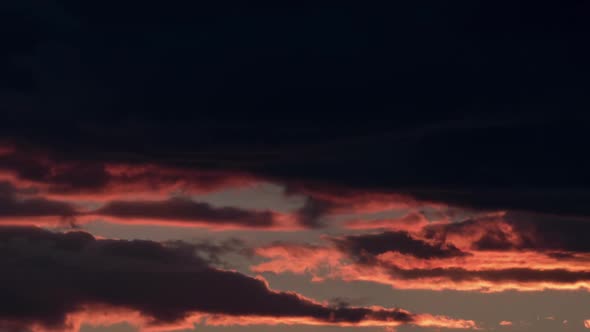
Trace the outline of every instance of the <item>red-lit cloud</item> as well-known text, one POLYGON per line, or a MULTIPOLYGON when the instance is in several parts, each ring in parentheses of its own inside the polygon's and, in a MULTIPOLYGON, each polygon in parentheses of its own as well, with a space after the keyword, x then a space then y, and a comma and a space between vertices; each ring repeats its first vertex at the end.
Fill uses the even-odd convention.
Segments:
POLYGON ((88 161, 58 160, 49 154, 42 151, 27 151, 4 148, 0 154, 0 179, 10 181, 19 186, 33 186, 47 198, 66 200, 85 200, 102 201, 120 198, 149 199, 162 199, 175 192, 182 192, 188 194, 203 193, 224 188, 244 186, 256 182, 254 178, 244 173, 210 170, 197 170, 167 166, 151 163, 123 163, 88 161))
POLYGON ((255 252, 269 260, 253 267, 256 272, 281 272, 310 273, 316 281, 328 278, 371 281, 405 289, 448 289, 490 292, 511 289, 526 290, 590 288, 590 245, 578 236, 590 230, 586 219, 507 211, 488 211, 473 213, 471 219, 453 223, 448 206, 438 203, 425 203, 403 194, 353 189, 339 190, 329 187, 289 184, 286 194, 305 195, 306 199, 302 207, 291 213, 279 213, 269 209, 251 210, 228 206, 222 207, 198 201, 192 194, 251 184, 261 180, 238 172, 200 171, 157 164, 135 163, 108 163, 62 160, 40 152, 25 152, 11 147, 0 150, 0 163, 0 223, 7 224, 31 223, 40 225, 85 223, 97 219, 126 224, 150 224, 180 227, 206 227, 213 230, 241 229, 293 231, 323 226, 320 221, 323 217, 352 214, 359 217, 340 224, 343 229, 366 230, 387 229, 381 232, 329 238, 326 245, 278 245, 259 248, 255 252), (365 214, 402 209, 406 214, 398 218, 372 220, 363 218, 365 214), (428 212, 440 214, 433 223, 419 207, 428 207, 428 212))
POLYGON ((29 188, 20 189, 15 187, 9 182, 0 181, 0 223, 4 224, 9 223, 20 223, 24 221, 32 222, 51 223, 57 223, 72 219, 77 213, 76 209, 71 205, 65 202, 57 201, 36 196, 32 197, 28 197, 29 188))
POLYGON ((189 198, 178 197, 161 200, 117 200, 94 204, 101 205, 99 208, 91 209, 76 201, 48 199, 33 188, 29 187, 17 188, 10 182, 0 180, 0 224, 63 225, 82 224, 94 220, 101 219, 123 224, 150 224, 180 227, 205 227, 218 230, 235 229, 280 230, 294 230, 302 228, 294 216, 284 213, 280 213, 268 210, 250 210, 232 207, 216 207, 207 203, 194 201, 189 198))
POLYGON ((367 307, 333 307, 302 296, 293 292, 279 292, 270 289, 265 281, 236 272, 212 267, 209 262, 195 255, 199 248, 188 244, 165 244, 149 241, 132 241, 97 239, 85 232, 53 233, 38 228, 24 227, 0 227, 0 262, 3 272, 0 276, 0 328, 31 328, 36 331, 73 330, 89 319, 91 324, 107 324, 119 321, 125 321, 141 326, 143 330, 164 330, 170 327, 177 328, 200 320, 203 324, 218 325, 287 324, 352 326, 395 326, 406 324, 425 326, 462 328, 476 328, 475 322, 426 314, 414 314, 404 310, 371 306, 367 307))
POLYGON ((206 203, 196 202, 187 198, 173 198, 168 200, 156 201, 110 201, 99 209, 89 212, 85 217, 102 217, 122 223, 150 224, 192 227, 199 226, 217 229, 254 229, 293 230, 299 228, 296 220, 289 215, 270 211, 262 211, 248 210, 231 207, 214 207, 206 203))
MULTIPOLYGON (((64 325, 56 329, 35 323, 29 326, 29 330, 36 332, 78 332, 83 325, 94 326, 108 326, 120 323, 127 323, 147 332, 169 332, 193 328, 200 325, 215 326, 233 326, 266 325, 274 326, 285 325, 360 327, 381 327, 392 328, 406 324, 421 327, 430 327, 456 329, 467 329, 474 330, 479 329, 473 320, 454 319, 446 316, 425 314, 415 314, 411 323, 397 321, 393 319, 383 321, 376 315, 373 319, 369 314, 360 322, 356 323, 338 322, 335 315, 331 316, 328 321, 303 317, 278 317, 250 315, 246 316, 237 316, 221 314, 194 313, 188 315, 183 320, 175 322, 155 322, 138 311, 134 310, 96 305, 90 306, 82 306, 81 310, 71 313, 66 316, 64 325), (333 321, 329 320, 333 317, 333 321)), ((392 311, 381 307, 374 306, 370 309, 382 313, 392 311)), ((5 323, 6 327, 17 329, 22 325, 5 323)))
MULTIPOLYGON (((390 231, 379 233, 328 238, 329 245, 321 246, 279 244, 258 248, 255 253, 269 260, 252 267, 253 271, 260 272, 310 274, 317 281, 334 278, 350 281, 359 280, 385 284, 400 289, 458 290, 469 291, 494 292, 507 290, 538 291, 546 289, 567 290, 583 289, 590 290, 590 252, 569 250, 575 247, 569 242, 560 246, 553 240, 563 236, 557 233, 545 234, 540 231, 525 233, 500 220, 492 219, 488 222, 480 221, 476 223, 470 221, 463 223, 429 226, 418 232, 390 231), (481 238, 503 231, 506 235, 499 238, 512 245, 493 250, 483 249, 481 238), (524 242, 525 235, 529 239, 524 242)), ((574 248, 585 249, 579 246, 574 248)))

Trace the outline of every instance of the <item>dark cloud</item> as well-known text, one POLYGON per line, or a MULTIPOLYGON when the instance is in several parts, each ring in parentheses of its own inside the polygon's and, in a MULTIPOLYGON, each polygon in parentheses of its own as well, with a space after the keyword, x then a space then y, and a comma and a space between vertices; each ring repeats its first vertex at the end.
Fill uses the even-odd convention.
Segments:
POLYGON ((550 251, 583 252, 590 252, 590 245, 580 235, 590 231, 590 221, 586 218, 577 218, 554 215, 516 212, 508 212, 504 217, 486 217, 470 219, 460 222, 447 224, 427 226, 424 230, 424 235, 428 238, 444 242, 451 236, 463 237, 472 241, 471 247, 475 250, 532 250, 545 252, 556 255, 550 251))
POLYGON ((162 220, 162 222, 170 221, 191 222, 204 222, 212 224, 244 226, 249 227, 270 227, 275 225, 275 214, 269 211, 252 211, 231 207, 214 207, 206 203, 192 201, 191 199, 179 197, 161 201, 112 201, 90 214, 125 219, 162 220))
POLYGON ((359 308, 330 308, 303 298, 293 293, 276 292, 269 289, 264 282, 235 272, 219 270, 209 266, 207 262, 194 255, 194 249, 190 246, 165 245, 149 241, 133 241, 96 239, 85 232, 53 233, 38 228, 10 227, 0 227, 0 262, 3 272, 0 276, 0 321, 3 325, 35 323, 48 327, 58 328, 64 324, 66 315, 80 309, 86 304, 100 304, 137 310, 157 323, 178 321, 194 312, 243 316, 299 317, 331 323, 357 323, 367 319, 411 322, 414 317, 402 311, 359 308))
POLYGON ((38 217, 61 217, 66 218, 75 216, 76 212, 74 208, 68 203, 40 198, 30 197, 20 198, 18 194, 27 192, 27 190, 19 190, 7 182, 0 182, 0 218, 38 217))
POLYGON ((409 280, 424 279, 438 279, 447 280, 458 283, 483 281, 495 283, 508 283, 512 282, 521 283, 546 283, 570 285, 580 282, 588 282, 590 275, 590 271, 573 271, 565 269, 559 269, 539 270, 531 268, 514 268, 502 269, 472 270, 460 268, 405 269, 393 266, 389 266, 389 272, 396 278, 409 280))
POLYGON ((68 202, 46 199, 32 187, 18 188, 8 182, 0 182, 0 217, 8 220, 18 218, 55 217, 54 221, 74 223, 79 217, 110 217, 122 220, 162 223, 162 224, 183 223, 187 225, 196 224, 201 224, 213 227, 218 226, 232 226, 254 228, 262 228, 278 226, 277 214, 270 211, 258 211, 229 207, 214 207, 207 203, 196 202, 188 198, 179 197, 156 201, 137 200, 133 201, 109 201, 99 209, 85 213, 68 202))
MULTIPOLYGON (((501 184, 493 188, 477 188, 477 193, 473 196, 473 191, 467 188, 456 188, 448 190, 411 190, 407 192, 418 199, 445 202, 460 207, 487 210, 499 209, 533 213, 560 215, 574 217, 589 217, 590 213, 587 208, 587 203, 590 199, 590 195, 584 178, 580 178, 580 182, 575 184, 573 177, 567 187, 552 187, 552 181, 561 181, 556 178, 561 175, 552 173, 558 171, 560 167, 566 167, 567 161, 557 159, 544 166, 543 172, 547 172, 547 178, 544 183, 539 180, 538 185, 544 186, 535 188, 535 184, 520 184, 515 179, 515 187, 509 190, 502 188, 501 184), (562 166, 551 165, 551 163, 564 162, 562 166)), ((540 171, 538 166, 530 165, 531 172, 540 171)), ((579 141, 573 141, 570 143, 576 146, 579 141)))
MULTIPOLYGON (((3 37, 3 54, 0 58, 0 141, 9 141, 22 157, 0 155, 0 168, 51 193, 110 193, 125 185, 124 193, 133 193, 140 182, 145 192, 185 181, 208 188, 219 188, 231 175, 245 174, 291 186, 313 186, 327 192, 398 192, 421 200, 480 210, 508 210, 575 218, 590 216, 590 159, 584 152, 588 144, 589 66, 587 4, 512 1, 508 3, 472 1, 411 3, 391 2, 375 6, 343 1, 328 4, 306 1, 254 5, 243 1, 201 2, 171 5, 150 2, 10 0, 0 3, 0 30, 3 37), (149 171, 116 175, 107 167, 114 162, 138 170, 151 164, 149 171), (202 178, 186 172, 206 172, 202 178), (163 173, 166 168, 183 171, 163 173)), ((188 259, 180 266, 157 261, 161 248, 134 242, 126 249, 111 241, 81 239, 76 251, 58 250, 14 249, 3 279, 8 319, 38 320, 47 325, 62 324, 63 315, 87 300, 132 307, 158 320, 173 320, 189 311, 324 317, 326 308, 286 294, 269 292, 260 281, 213 269, 188 259), (47 276, 49 288, 38 284, 39 276, 47 276), (108 255, 111 269, 101 268, 108 255), (233 296, 245 284, 244 296, 233 296), (105 280, 93 285, 89 280, 105 280)), ((128 201, 129 197, 119 197, 99 210, 102 214, 124 219, 178 220, 188 223, 194 218, 211 217, 216 224, 270 226, 274 220, 267 213, 221 208, 157 196, 154 201, 128 201)), ((517 243, 503 228, 488 227, 473 243, 475 249, 519 250, 523 249, 587 251, 587 244, 573 235, 586 233, 586 226, 578 221, 535 224, 519 218, 519 222, 504 221, 518 237, 517 243)), ((355 256, 365 247, 370 256, 388 250, 424 258, 458 257, 464 253, 434 235, 427 242, 399 232, 349 243, 355 256)), ((69 214, 68 207, 42 199, 17 199, 7 195, 5 209, 10 216, 69 214)), ((315 228, 333 207, 320 197, 311 197, 298 214, 302 224, 315 228)), ((350 321, 362 311, 336 313, 350 321)))
POLYGON ((150 191, 156 192, 162 188, 171 188, 198 191, 207 191, 222 187, 230 183, 236 185, 247 181, 244 175, 236 172, 231 174, 213 171, 182 169, 171 167, 166 167, 149 162, 137 164, 132 159, 127 159, 128 164, 108 164, 109 158, 93 161, 62 158, 58 155, 49 153, 45 150, 32 147, 22 147, 0 155, 0 174, 12 174, 19 180, 36 184, 44 187, 46 193, 67 195, 84 194, 91 194, 97 197, 124 192, 150 191))
POLYGON ((590 231, 590 220, 587 218, 579 218, 565 217, 557 215, 552 215, 517 213, 508 213, 505 221, 511 225, 515 233, 520 235, 523 240, 520 247, 524 249, 551 250, 578 252, 590 252, 590 244, 584 240, 581 234, 585 234, 590 231))
POLYGON ((402 231, 386 232, 375 234, 369 234, 353 236, 348 236, 338 239, 333 239, 336 245, 339 249, 349 253, 355 257, 363 258, 366 255, 372 256, 381 254, 387 252, 397 252, 419 258, 426 259, 459 257, 469 255, 452 245, 443 243, 433 244, 424 241, 413 237, 409 233, 402 231))
MULTIPOLYGON (((3 138, 15 141, 19 149, 36 145, 52 152, 57 160, 90 161, 92 166, 78 165, 55 180, 61 183, 79 182, 88 188, 99 187, 105 179, 100 163, 108 161, 163 164, 194 169, 240 171, 288 183, 317 183, 329 187, 402 192, 424 199, 477 208, 523 210, 590 216, 587 204, 590 160, 581 150, 587 145, 588 73, 588 50, 584 47, 588 25, 586 4, 550 4, 457 2, 449 4, 429 0, 426 5, 390 3, 376 7, 349 3, 321 4, 306 2, 257 6, 235 1, 213 4, 155 6, 137 2, 82 4, 74 2, 8 1, 1 22, 9 34, 0 68, 3 74, 0 127, 3 138)), ((44 170, 31 170, 34 177, 44 170)), ((303 220, 314 225, 314 217, 303 220)))
POLYGON ((326 200, 317 199, 311 196, 308 196, 305 201, 303 206, 296 211, 296 215, 298 220, 301 225, 311 228, 317 228, 322 226, 320 218, 326 215, 326 214, 336 205, 326 200))

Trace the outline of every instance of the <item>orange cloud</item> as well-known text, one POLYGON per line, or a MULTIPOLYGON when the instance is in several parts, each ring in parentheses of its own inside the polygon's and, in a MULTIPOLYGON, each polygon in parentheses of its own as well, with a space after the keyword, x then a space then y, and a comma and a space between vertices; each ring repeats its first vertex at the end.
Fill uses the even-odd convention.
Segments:
POLYGON ((387 252, 376 256, 376 259, 383 263, 394 264, 402 268, 410 269, 413 268, 425 269, 444 268, 465 268, 474 271, 497 269, 504 269, 527 268, 541 270, 562 269, 572 271, 590 271, 590 254, 586 253, 576 253, 564 258, 555 258, 542 253, 531 251, 524 251, 520 252, 514 251, 505 252, 497 251, 469 251, 469 255, 439 259, 420 259, 409 255, 405 255, 395 252, 387 252))
POLYGON ((329 247, 289 245, 274 245, 255 249, 255 253, 260 256, 271 259, 250 268, 255 272, 271 272, 277 274, 285 272, 291 272, 297 274, 301 274, 308 273, 313 275, 316 281, 324 279, 320 272, 323 268, 330 269, 337 268, 341 265, 340 261, 346 257, 339 251, 329 247))
POLYGON ((508 290, 537 291, 546 289, 565 290, 590 289, 590 270, 588 254, 577 254, 567 258, 552 257, 536 252, 509 252, 475 251, 463 256, 453 256, 424 259, 413 255, 390 251, 380 254, 357 258, 350 256, 338 248, 329 246, 312 246, 283 244, 259 248, 254 251, 259 256, 267 258, 267 261, 251 267, 254 272, 309 274, 314 282, 329 279, 339 279, 347 281, 366 281, 389 285, 399 289, 455 290, 489 292, 496 292, 508 290))
MULTIPOLYGON (((206 317, 206 324, 216 326, 249 325, 299 325, 328 326, 332 325, 346 327, 396 327, 405 324, 394 320, 383 320, 369 315, 365 316, 363 320, 357 323, 343 322, 333 322, 308 318, 292 317, 279 318, 258 316, 244 316, 210 315, 206 317)), ((477 329, 477 324, 472 320, 455 319, 445 316, 425 314, 418 314, 410 324, 411 325, 422 327, 431 327, 461 329, 477 329)), ((371 309, 378 312, 391 310, 376 306, 372 306, 371 309)))
POLYGON ((266 210, 245 209, 234 207, 221 207, 183 197, 179 197, 159 200, 119 200, 109 201, 96 208, 66 201, 47 199, 25 187, 16 187, 9 182, 0 181, 0 224, 9 225, 65 226, 82 224, 99 219, 124 224, 130 224, 159 225, 181 227, 205 227, 216 230, 253 229, 262 230, 285 231, 303 229, 296 217, 290 214, 266 210))
MULTIPOLYGON (((292 231, 303 230, 304 228, 298 224, 297 219, 288 214, 274 212, 270 212, 272 222, 267 224, 250 224, 243 222, 219 222, 212 219, 202 218, 197 218, 189 220, 170 218, 129 217, 121 217, 105 216, 98 214, 89 214, 80 216, 75 219, 76 224, 82 224, 98 220, 126 225, 146 225, 191 228, 206 228, 212 231, 230 231, 239 230, 246 231, 250 230, 263 231, 279 231, 283 232, 292 231)), ((43 223, 33 222, 29 224, 40 226, 47 225, 43 223)), ((60 224, 56 221, 51 224, 60 224)))
POLYGON ((85 232, 54 233, 33 227, 0 227, 0 264, 5 267, 2 278, 11 290, 3 300, 10 306, 19 297, 18 303, 13 310, 0 313, 0 330, 66 331, 78 329, 82 324, 107 325, 125 321, 140 327, 144 330, 163 331, 170 328, 189 327, 195 323, 214 325, 290 324, 344 326, 377 326, 390 327, 405 324, 442 327, 473 328, 477 325, 472 321, 427 314, 414 314, 402 309, 373 306, 334 306, 308 298, 294 292, 272 290, 266 281, 237 272, 213 267, 208 259, 195 255, 195 251, 208 249, 177 242, 167 244, 151 241, 134 241, 99 239, 85 232), (35 282, 41 269, 50 284, 35 282), (38 261, 52 263, 39 266, 38 261))
POLYGON ((485 271, 451 270, 438 269, 434 270, 406 270, 400 269, 396 270, 397 275, 390 270, 378 267, 364 267, 352 265, 341 268, 339 278, 349 281, 369 281, 389 285, 397 289, 448 290, 491 292, 500 292, 508 290, 528 291, 559 290, 590 290, 590 272, 585 272, 579 276, 567 271, 555 270, 548 271, 522 270, 493 270, 485 271), (518 276, 523 274, 532 275, 531 280, 524 280, 518 276), (406 273, 417 277, 405 277, 406 273), (563 281, 557 278, 568 279, 563 281), (430 276, 434 272, 435 276, 430 276))
POLYGON ((103 201, 120 198, 131 199, 159 199, 164 198, 175 192, 181 192, 189 194, 205 193, 225 188, 246 186, 260 181, 245 173, 209 170, 199 170, 182 168, 145 163, 140 164, 99 162, 93 161, 58 161, 42 151, 33 151, 25 152, 5 147, 0 147, 0 180, 8 180, 19 187, 32 186, 46 198, 78 201, 82 200, 103 201))
MULTIPOLYGON (((78 332, 83 325, 98 327, 106 327, 120 323, 126 323, 146 332, 167 332, 185 329, 192 329, 197 325, 215 326, 286 325, 329 326, 354 327, 395 327, 409 323, 393 320, 384 320, 380 317, 372 317, 370 313, 357 323, 338 321, 335 316, 330 320, 317 319, 310 317, 279 317, 252 315, 244 316, 236 316, 223 314, 191 313, 181 320, 173 323, 154 322, 151 318, 144 316, 138 311, 122 308, 118 308, 95 305, 89 305, 76 312, 68 314, 64 325, 54 329, 50 327, 35 324, 28 328, 33 332, 78 332)), ((410 325, 414 326, 459 329, 478 329, 477 325, 473 320, 457 319, 439 315, 423 314, 416 314, 410 325)), ((371 305, 370 310, 380 313, 392 311, 393 310, 371 305)), ((406 315, 411 313, 403 311, 406 315)))

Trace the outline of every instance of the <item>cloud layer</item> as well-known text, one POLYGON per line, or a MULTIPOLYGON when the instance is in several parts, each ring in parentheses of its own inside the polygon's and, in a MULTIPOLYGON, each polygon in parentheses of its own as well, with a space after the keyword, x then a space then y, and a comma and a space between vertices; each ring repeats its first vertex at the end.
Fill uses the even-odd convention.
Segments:
POLYGON ((369 326, 393 326, 404 324, 449 326, 469 328, 474 326, 473 322, 426 315, 415 315, 403 310, 372 307, 330 307, 290 292, 279 292, 269 289, 265 282, 236 272, 214 268, 206 261, 195 256, 196 247, 178 243, 166 245, 155 242, 97 239, 85 232, 53 233, 38 228, 2 226, 0 230, 0 260, 4 271, 1 276, 0 325, 5 326, 17 326, 61 330, 74 327, 67 325, 77 313, 93 306, 138 312, 142 324, 153 327, 179 323, 201 315, 210 315, 211 324, 230 324, 230 322, 259 324, 278 323, 283 320, 295 324, 369 326))
POLYGON ((460 222, 443 222, 428 224, 417 230, 406 231, 396 230, 328 238, 326 245, 278 244, 257 248, 257 254, 270 260, 252 267, 254 271, 279 273, 288 272, 301 274, 310 273, 316 281, 334 278, 352 281, 360 280, 386 284, 400 289, 459 290, 467 291, 494 292, 507 290, 538 291, 546 289, 567 290, 583 289, 590 290, 590 254, 585 242, 576 240, 575 234, 580 234, 588 225, 585 220, 573 219, 553 219, 540 215, 510 213, 485 216, 460 222))

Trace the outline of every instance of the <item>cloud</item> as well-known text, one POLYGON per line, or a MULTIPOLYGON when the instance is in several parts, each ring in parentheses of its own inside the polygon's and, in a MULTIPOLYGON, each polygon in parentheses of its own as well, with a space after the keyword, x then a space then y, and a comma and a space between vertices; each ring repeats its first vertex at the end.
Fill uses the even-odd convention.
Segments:
POLYGON ((70 163, 68 170, 52 174, 42 165, 3 164, 26 178, 52 182, 52 188, 60 192, 95 189, 111 183, 105 164, 154 165, 171 168, 220 172, 227 178, 238 172, 291 185, 313 185, 329 192, 351 190, 408 195, 418 200, 482 209, 520 210, 589 216, 587 162, 579 147, 587 144, 585 110, 588 105, 584 79, 588 70, 585 53, 580 47, 586 22, 584 6, 540 6, 519 16, 502 4, 442 5, 431 1, 427 25, 416 17, 424 17, 424 6, 389 3, 381 8, 307 5, 252 8, 233 0, 228 6, 194 4, 181 8, 146 7, 142 14, 134 13, 135 3, 113 9, 108 3, 79 6, 13 2, 9 10, 14 18, 2 23, 16 36, 5 46, 8 58, 0 64, 8 77, 0 92, 2 138, 12 143, 17 152, 35 147, 48 153, 58 164, 70 163), (188 12, 203 13, 201 23, 183 27, 165 24, 168 20, 184 21, 188 12), (529 29, 540 25, 539 16, 551 17, 551 40, 539 43, 545 29, 529 29), (138 35, 135 29, 153 17, 155 24, 138 35), (115 22, 125 17, 126 27, 99 23, 103 18, 115 22), (490 32, 489 25, 502 17, 505 26, 490 32), (375 15, 379 12, 395 13, 394 18, 375 15), (352 22, 364 24, 367 29, 357 30, 352 22))
POLYGON ((254 252, 268 260, 252 267, 253 271, 260 272, 310 274, 315 282, 330 279, 369 281, 388 285, 400 289, 456 290, 468 291, 495 292, 508 290, 537 291, 548 289, 563 290, 590 289, 590 254, 584 251, 566 251, 577 247, 556 245, 546 239, 564 239, 563 235, 555 231, 543 237, 543 232, 518 232, 499 217, 486 217, 480 220, 470 220, 459 223, 444 223, 425 226, 423 230, 410 233, 403 231, 388 231, 380 233, 344 236, 327 239, 328 244, 321 246, 316 245, 278 244, 257 248, 254 252), (482 239, 492 236, 505 240, 511 246, 482 246, 482 239), (498 232, 506 236, 499 237, 498 232))
POLYGON ((468 246, 475 250, 494 250, 499 251, 530 250, 548 252, 574 252, 581 253, 590 252, 590 247, 587 242, 580 239, 579 234, 590 231, 590 220, 583 218, 567 217, 555 215, 515 212, 511 211, 494 216, 487 216, 480 218, 475 218, 455 223, 444 223, 424 227, 424 233, 427 238, 453 242, 468 246))
POLYGON ((322 226, 320 218, 324 216, 330 212, 330 210, 334 208, 334 204, 328 201, 324 200, 316 199, 311 197, 307 197, 305 201, 303 206, 296 211, 296 216, 299 222, 303 225, 309 228, 318 228, 322 226))
POLYGON ((346 252, 355 257, 361 257, 364 255, 369 255, 374 256, 388 252, 397 252, 423 259, 460 257, 468 254, 463 252, 451 244, 440 243, 438 244, 431 244, 419 239, 414 238, 408 233, 404 231, 392 231, 383 233, 348 236, 333 240, 339 249, 346 252))
POLYGON ((431 289, 437 290, 444 289, 462 290, 499 291, 513 289, 525 291, 530 290, 557 289, 590 289, 590 271, 572 271, 565 269, 539 270, 530 268, 513 268, 486 270, 472 270, 461 268, 406 269, 391 265, 378 268, 383 271, 381 275, 389 275, 389 280, 382 280, 400 288, 431 289))
POLYGON ((0 263, 3 267, 0 282, 3 296, 0 302, 0 326, 40 326, 45 329, 67 329, 72 317, 86 307, 96 306, 137 312, 147 327, 181 322, 196 314, 210 315, 211 323, 233 324, 228 317, 234 317, 237 325, 250 321, 258 324, 285 319, 286 323, 321 325, 350 325, 393 326, 404 324, 475 327, 473 322, 426 315, 415 315, 403 310, 372 307, 330 307, 292 292, 281 292, 270 290, 264 281, 235 272, 211 267, 209 263, 193 254, 196 249, 190 245, 164 244, 148 241, 133 241, 98 239, 85 232, 55 233, 32 227, 0 227, 0 263))
POLYGON ((34 186, 47 197, 74 200, 87 200, 102 201, 130 196, 147 199, 162 198, 174 192, 181 192, 193 194, 213 191, 229 187, 240 187, 256 182, 252 177, 236 172, 228 172, 212 170, 194 170, 170 166, 165 166, 150 162, 136 163, 130 159, 125 162, 111 162, 107 160, 83 160, 61 159, 43 149, 22 147, 18 148, 11 147, 11 150, 5 149, 5 153, 0 154, 0 177, 22 186, 34 186))
MULTIPOLYGON (((240 170, 214 167, 193 167, 156 158, 152 160, 141 158, 137 160, 126 155, 121 158, 107 157, 95 159, 65 157, 51 147, 34 147, 15 141, 3 149, 0 155, 0 178, 20 187, 34 187, 44 199, 60 200, 73 203, 83 200, 98 202, 107 202, 111 200, 163 200, 176 193, 195 194, 250 185, 262 181, 270 181, 287 186, 287 195, 296 194, 307 196, 305 203, 294 215, 302 227, 315 228, 324 226, 322 218, 347 214, 364 214, 399 209, 416 209, 426 207, 437 210, 453 207, 475 211, 505 207, 506 221, 512 223, 514 227, 526 227, 534 219, 556 219, 565 220, 570 228, 577 227, 579 232, 584 226, 581 221, 586 219, 581 202, 585 201, 585 190, 569 190, 566 196, 572 198, 568 202, 580 207, 579 211, 574 207, 557 208, 563 191, 547 191, 547 197, 530 197, 531 204, 537 201, 551 198, 554 210, 545 208, 545 204, 537 209, 532 205, 525 206, 529 200, 528 195, 538 195, 530 192, 519 194, 525 205, 494 204, 495 196, 511 196, 488 190, 481 191, 481 197, 490 202, 489 206, 466 203, 454 199, 448 200, 444 197, 450 197, 458 191, 440 191, 434 196, 405 188, 367 188, 348 184, 318 183, 313 179, 309 180, 277 176, 244 168, 240 170)), ((398 223, 410 225, 416 222, 418 227, 428 221, 416 211, 398 220, 377 220, 365 223, 362 218, 347 222, 346 227, 358 229, 382 226, 396 228, 398 223)), ((478 245, 492 249, 496 246, 507 245, 502 233, 497 232, 486 235, 478 245)), ((569 240, 561 240, 580 246, 584 245, 570 236, 569 240)), ((548 229, 543 233, 551 235, 552 230, 548 229)))
MULTIPOLYGON (((583 150, 588 144, 588 54, 584 46, 588 7, 584 4, 560 5, 537 3, 533 9, 496 2, 444 3, 431 0, 427 6, 394 1, 377 7, 342 3, 331 5, 277 3, 259 8, 235 0, 223 5, 195 2, 180 6, 162 6, 133 1, 115 6, 106 1, 82 4, 8 0, 7 16, 0 24, 12 36, 3 44, 6 55, 0 62, 0 70, 5 78, 0 86, 0 141, 8 140, 11 147, 0 151, 0 177, 10 177, 16 187, 36 186, 40 194, 33 199, 78 201, 89 198, 99 202, 153 203, 160 216, 182 218, 174 222, 184 224, 194 216, 161 212, 171 192, 202 193, 262 179, 290 187, 313 188, 311 199, 329 204, 308 204, 298 216, 302 226, 320 227, 324 217, 351 211, 355 213, 388 209, 401 201, 483 211, 502 211, 585 219, 590 216, 589 161, 583 150)), ((393 247, 385 252, 369 247, 373 267, 327 245, 331 256, 336 250, 351 269, 381 268, 387 282, 392 282, 386 266, 395 258, 400 269, 438 271, 448 262, 448 269, 462 268, 481 279, 484 271, 510 271, 517 262, 533 257, 524 268, 541 261, 545 270, 578 273, 586 266, 588 246, 573 236, 587 233, 581 221, 538 225, 505 219, 459 227, 464 230, 435 231, 432 237, 407 229, 412 240, 395 239, 419 252, 393 247), (470 255, 442 258, 452 247, 470 255), (506 253, 505 259, 494 254, 486 255, 486 251, 506 253)), ((10 211, 34 211, 59 210, 26 200, 8 200, 10 211)), ((243 225, 241 216, 214 221, 227 226, 243 225)), ((166 222, 135 213, 141 221, 166 222)))
POLYGON ((292 215, 265 210, 250 210, 232 207, 216 207, 207 203, 194 201, 189 198, 177 197, 164 200, 116 200, 108 201, 98 208, 93 210, 87 206, 91 203, 98 204, 94 201, 62 200, 48 199, 34 187, 16 187, 10 182, 0 180, 0 223, 47 225, 63 224, 74 225, 83 224, 101 218, 105 218, 112 222, 132 224, 151 224, 190 227, 204 227, 221 230, 231 229, 292 230, 301 228, 296 219, 292 215))
POLYGON ((286 272, 290 272, 298 274, 312 273, 317 280, 321 279, 319 271, 325 268, 329 269, 333 267, 337 267, 341 265, 340 261, 346 257, 342 252, 330 247, 296 244, 275 244, 257 248, 254 251, 256 255, 269 259, 269 260, 251 267, 251 270, 255 272, 271 272, 277 274, 286 272))
POLYGON ((418 289, 439 291, 444 290, 491 292, 500 292, 508 290, 529 291, 540 291, 548 289, 561 290, 569 290, 590 289, 590 271, 564 268, 547 269, 508 267, 504 268, 500 267, 486 269, 479 267, 470 267, 466 261, 464 267, 444 267, 446 261, 442 260, 436 263, 442 267, 428 267, 421 264, 404 266, 408 261, 402 259, 400 265, 379 260, 372 263, 351 263, 346 256, 332 251, 318 253, 307 258, 294 258, 288 253, 280 253, 276 250, 268 249, 261 249, 258 254, 271 260, 251 267, 253 271, 260 272, 309 274, 313 276, 313 281, 321 282, 327 279, 337 279, 349 281, 365 281, 388 285, 398 289, 418 289))
POLYGON ((0 219, 6 220, 6 219, 17 220, 24 218, 31 220, 47 217, 56 217, 59 221, 73 217, 76 213, 75 207, 67 203, 38 197, 32 198, 27 198, 28 189, 18 189, 8 182, 0 182, 0 219))
POLYGON ((0 143, 0 156, 9 155, 13 153, 14 153, 14 147, 8 144, 4 144, 0 143))
POLYGON ((344 228, 355 230, 372 229, 387 229, 394 230, 417 231, 421 229, 430 222, 422 213, 411 212, 399 218, 375 219, 357 219, 345 222, 344 228))
POLYGON ((284 225, 290 216, 270 211, 261 211, 247 210, 231 207, 214 207, 206 203, 198 202, 185 198, 178 197, 160 201, 110 201, 97 210, 89 212, 89 215, 102 217, 113 218, 119 222, 128 222, 165 224, 191 226, 206 226, 222 228, 254 228, 265 229, 297 226, 295 222, 290 225, 284 225))
MULTIPOLYGON (((360 215, 386 211, 391 210, 413 208, 420 206, 424 207, 425 203, 419 202, 408 196, 392 193, 367 191, 363 190, 356 190, 349 188, 334 188, 319 186, 300 184, 289 184, 286 188, 285 195, 302 195, 306 197, 305 203, 297 212, 297 216, 301 224, 310 227, 315 228, 323 226, 322 222, 322 218, 341 215, 351 214, 360 215)), ((351 228, 370 228, 375 227, 370 223, 363 224, 360 220, 356 222, 350 222, 347 226, 351 228)), ((427 204, 436 207, 436 204, 427 204)))

